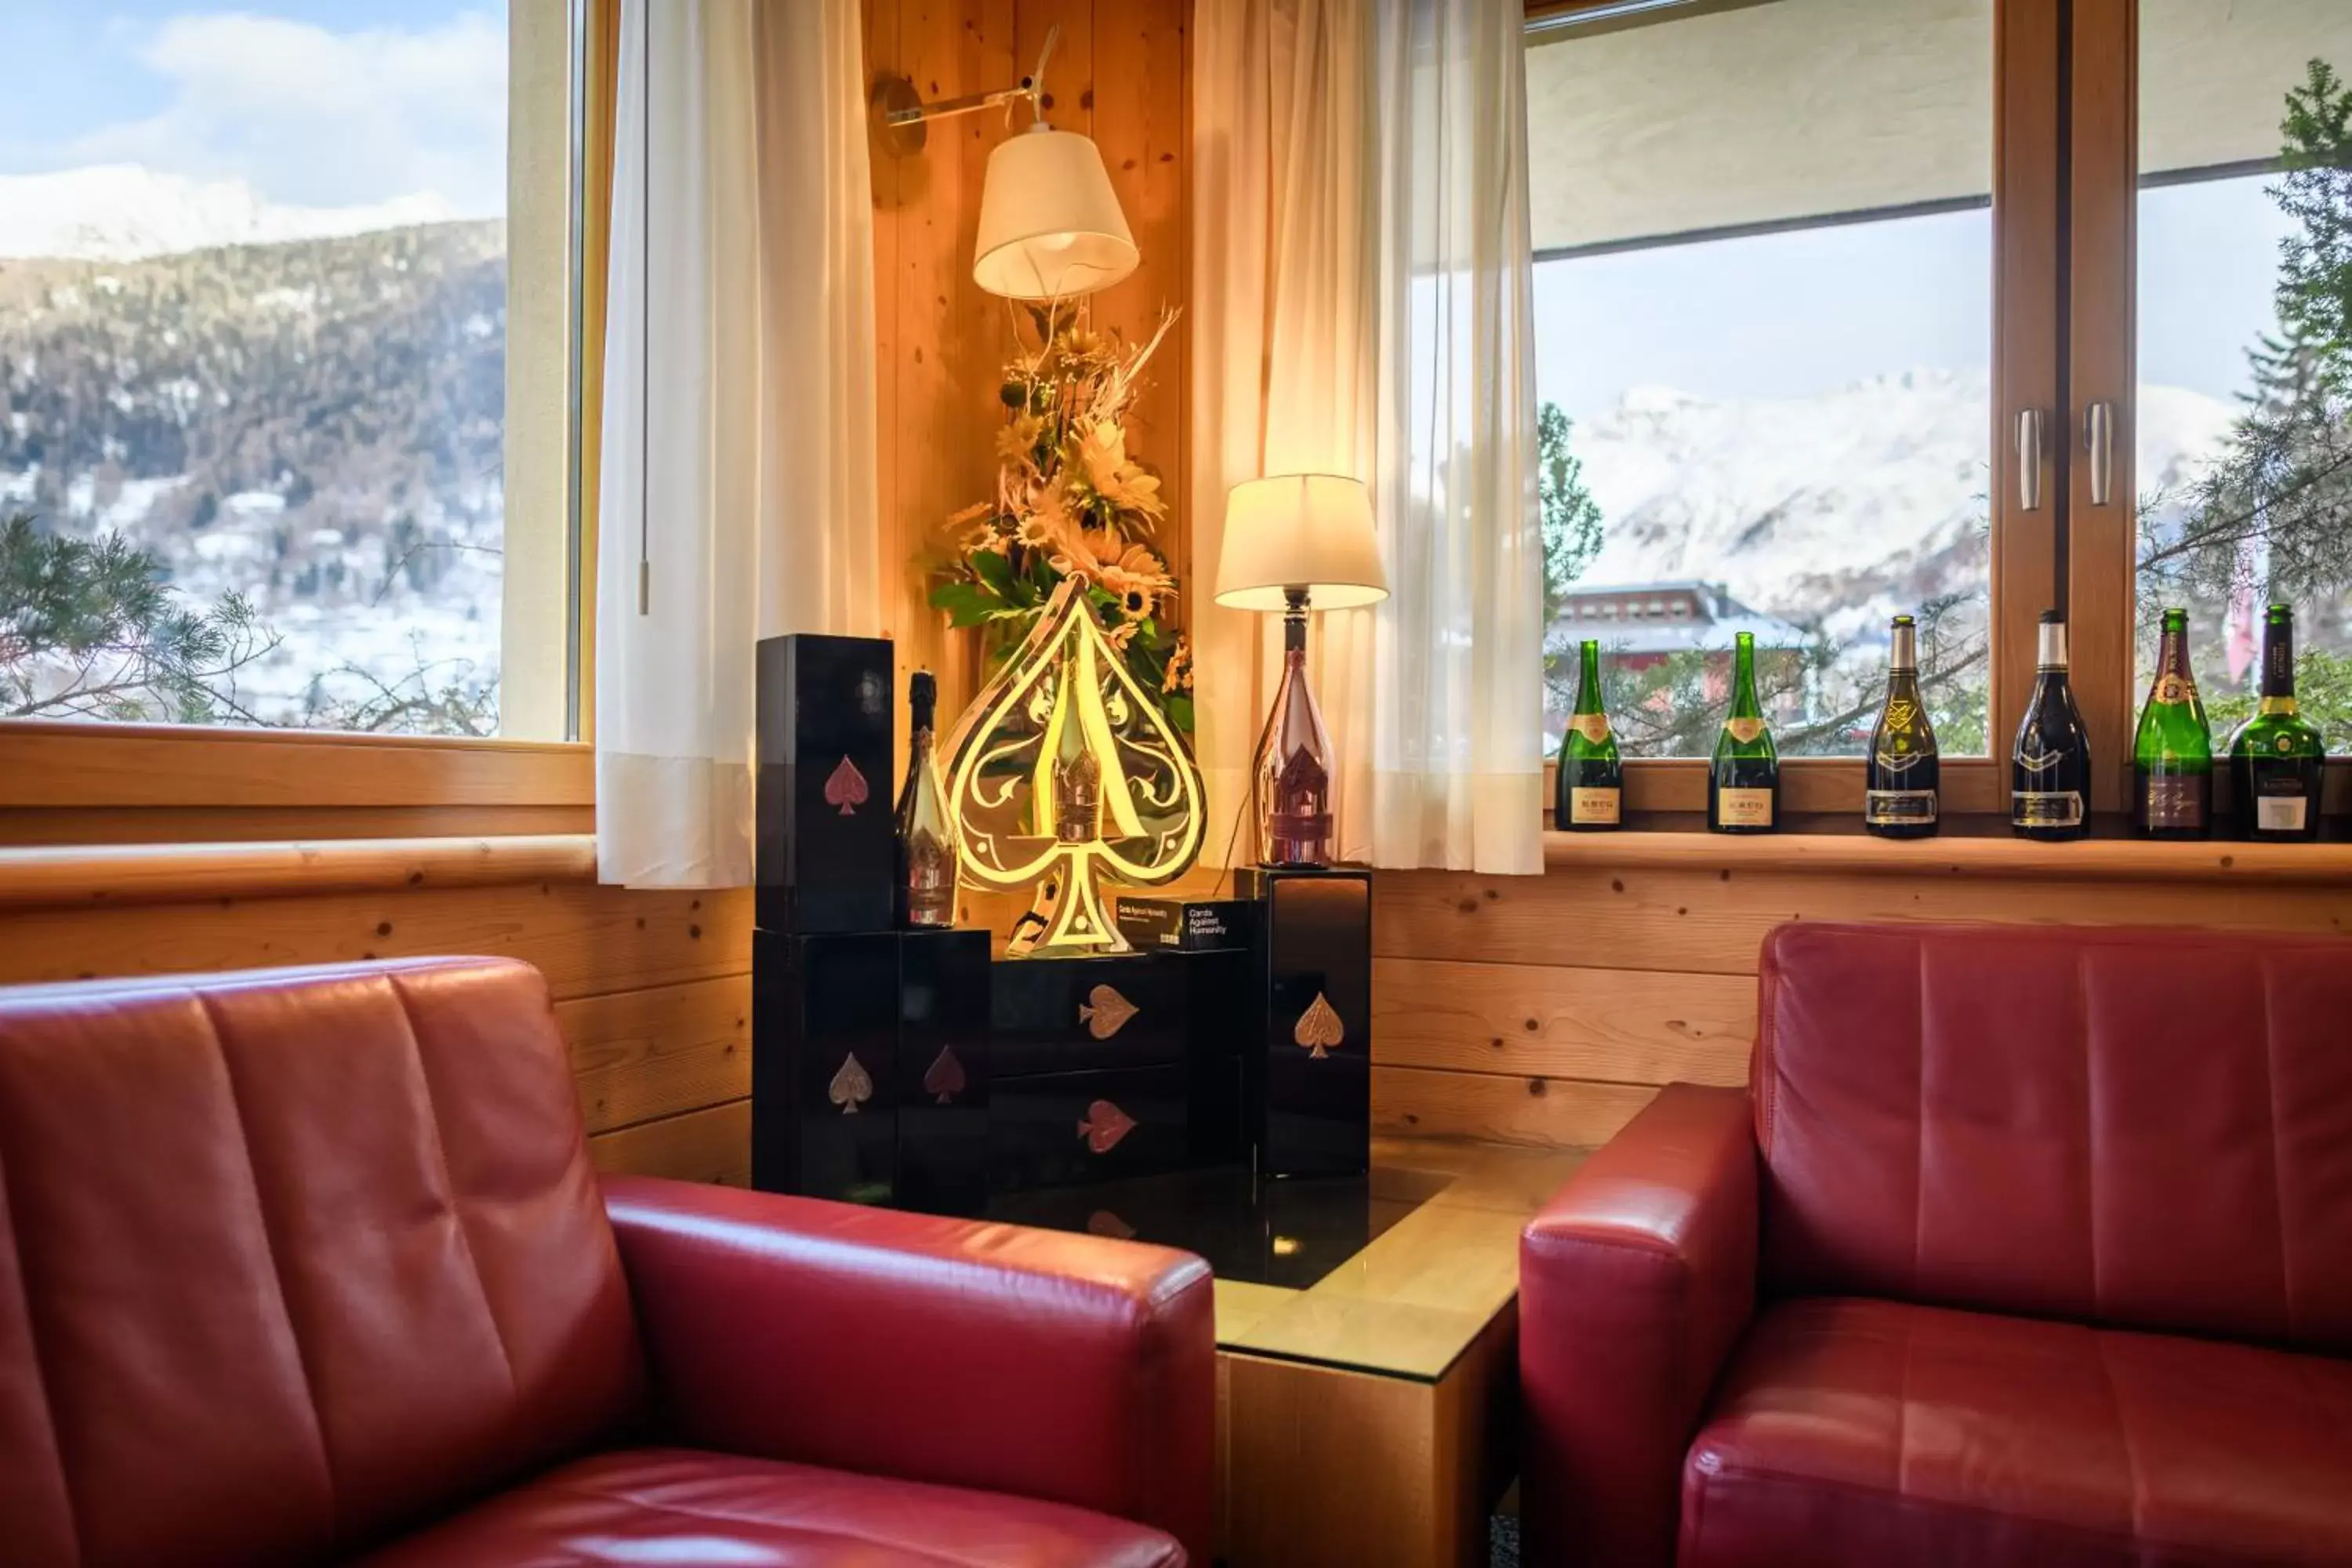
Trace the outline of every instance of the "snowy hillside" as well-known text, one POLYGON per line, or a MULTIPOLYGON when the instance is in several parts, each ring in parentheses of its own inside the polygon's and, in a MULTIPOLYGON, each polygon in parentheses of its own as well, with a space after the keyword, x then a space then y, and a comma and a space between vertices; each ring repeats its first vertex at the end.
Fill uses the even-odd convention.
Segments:
POLYGON ((451 220, 458 216, 437 195, 418 195, 365 206, 305 207, 266 201, 242 181, 201 182, 131 164, 108 164, 40 174, 0 176, 0 257, 119 261, 221 247, 352 236, 377 230, 451 220))
MULTIPOLYGON (((1594 585, 1678 579, 1718 581, 1750 606, 1801 623, 1813 623, 1861 651, 1882 644, 1886 618, 1935 596, 1984 583, 1990 469, 1990 398, 1985 375, 1917 370, 1801 399, 1712 401, 1662 388, 1634 388, 1610 412, 1575 426, 1571 443, 1605 522, 1603 549, 1582 580, 1594 585)), ((2138 487, 2143 492, 2178 485, 2222 437, 2237 411, 2232 405, 2179 388, 2143 388, 2138 437, 2138 487)))

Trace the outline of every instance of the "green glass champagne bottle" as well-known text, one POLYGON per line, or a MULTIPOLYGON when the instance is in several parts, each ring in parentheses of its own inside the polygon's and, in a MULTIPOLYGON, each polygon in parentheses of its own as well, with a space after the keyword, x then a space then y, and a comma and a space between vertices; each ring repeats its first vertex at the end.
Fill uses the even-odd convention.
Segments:
POLYGON ((1764 720, 1756 689, 1754 634, 1742 632, 1736 635, 1734 682, 1730 708, 1717 741, 1708 777, 1707 824, 1712 831, 1738 834, 1769 833, 1778 829, 1780 784, 1777 749, 1764 720))
POLYGON ((2259 708, 2235 732, 2229 747, 2237 819, 2242 836, 2253 840, 2305 841, 2318 837, 2325 745, 2321 732, 2299 713, 2295 698, 2293 611, 2287 604, 2272 604, 2266 611, 2259 708))
POLYGON ((1606 715, 1600 676, 1600 644, 1588 638, 1581 643, 1580 679, 1574 711, 1559 749, 1556 774, 1554 824, 1558 829, 1580 832, 1614 830, 1621 826, 1622 773, 1619 751, 1606 715))
POLYGON ((1916 838, 1936 835, 1939 821, 1939 754, 1931 723, 1922 702, 1917 673, 1916 625, 1911 616, 1896 616, 1891 624, 1888 688, 1865 767, 1865 830, 1875 836, 1893 838, 1916 838))
POLYGON ((2138 721, 2135 742, 2132 822, 2137 835, 2153 839, 2200 839, 2210 833, 2212 759, 2210 724, 2189 666, 2187 610, 2168 608, 2163 612, 2157 672, 2138 721))

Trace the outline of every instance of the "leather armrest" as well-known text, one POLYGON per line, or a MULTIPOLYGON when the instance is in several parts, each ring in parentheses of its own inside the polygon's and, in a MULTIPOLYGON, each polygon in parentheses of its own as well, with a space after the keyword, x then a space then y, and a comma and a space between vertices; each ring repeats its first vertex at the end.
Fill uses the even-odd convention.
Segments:
POLYGON ((1676 1084, 1666 1087, 1530 1221, 1521 1238, 1520 1352, 1526 1438, 1523 1508, 1530 1563, 1598 1563, 1630 1568, 1674 1563, 1682 1465, 1713 1383, 1754 1311, 1759 1218, 1756 1147, 1747 1091, 1676 1084))
POLYGON ((1212 1552, 1214 1386, 1213 1282, 1208 1266, 1190 1254, 1133 1243, 641 1177, 605 1177, 604 1191, 662 1412, 679 1441, 717 1450, 975 1488, 1084 1506, 1166 1530, 1203 1564, 1212 1552))

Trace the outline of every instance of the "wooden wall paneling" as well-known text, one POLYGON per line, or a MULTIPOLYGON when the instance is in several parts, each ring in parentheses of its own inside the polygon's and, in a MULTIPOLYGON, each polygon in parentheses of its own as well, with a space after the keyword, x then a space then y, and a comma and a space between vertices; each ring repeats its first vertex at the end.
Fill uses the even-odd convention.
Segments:
POLYGON ((1605 1143, 1656 1094, 1656 1086, 1441 1071, 1375 1064, 1372 1072, 1372 1129, 1379 1135, 1438 1138, 1549 1147, 1589 1147, 1605 1143))
POLYGON ((2352 931, 2352 889, 2303 887, 2262 890, 2199 884, 2174 887, 2128 882, 2071 883, 1751 871, 1594 869, 1554 869, 1542 878, 1490 878, 1450 872, 1389 873, 1375 881, 1374 950, 1378 959, 1459 957, 1481 962, 1678 973, 1753 974, 1760 942, 1774 925, 1795 920, 1989 921, 2162 925, 2332 932, 2352 931))
POLYGON ((2072 635, 2072 678, 2095 763, 2093 805, 2103 812, 2126 809, 2135 703, 2134 584, 2137 542, 2135 468, 2137 5, 2135 0, 2076 0, 2073 5, 2070 215, 2070 437, 2078 455, 2072 469, 2068 596, 2072 635), (2083 445, 2089 408, 2105 402, 2114 415, 2112 488, 2105 505, 2093 504, 2090 463, 2083 445))
POLYGON ((590 1137, 591 1157, 599 1170, 737 1186, 750 1185, 751 1105, 747 1098, 590 1137))
POLYGON ((748 971, 752 904, 749 890, 649 892, 571 881, 516 887, 210 901, 127 909, 44 910, 0 916, 0 984, 189 972, 449 953, 474 953, 520 958, 539 967, 558 999, 717 977, 748 971))
MULTIPOLYGON (((1095 326, 1138 343, 1148 339, 1166 309, 1182 309, 1189 300, 1190 240, 1187 164, 1187 8, 1182 0, 1145 0, 1139 4, 1103 6, 1092 24, 1092 79, 1087 95, 1091 132, 1106 162, 1142 258, 1134 275, 1094 299, 1095 326)), ((1157 540, 1183 585, 1189 532, 1188 491, 1189 331, 1181 317, 1155 356, 1129 431, 1131 454, 1159 474, 1169 511, 1157 540)))
POLYGON ((1372 1033, 1382 1062, 1391 1066, 1652 1084, 1680 1080, 1721 1084, 1743 1083, 1756 1020, 1754 981, 1744 975, 1663 973, 1392 958, 1375 965, 1372 1033))
POLYGON ((751 979, 746 973, 671 985, 573 998, 555 1005, 556 1018, 571 1051, 584 1120, 592 1134, 744 1098, 751 1092, 751 979))

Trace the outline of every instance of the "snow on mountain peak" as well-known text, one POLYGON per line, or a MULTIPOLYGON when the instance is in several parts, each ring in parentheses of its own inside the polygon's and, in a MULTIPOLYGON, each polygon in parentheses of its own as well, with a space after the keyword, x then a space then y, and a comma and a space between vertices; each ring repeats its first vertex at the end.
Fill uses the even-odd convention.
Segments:
POLYGON ((453 219, 461 216, 438 194, 422 192, 381 203, 330 207, 301 206, 268 201, 242 180, 202 181, 132 164, 104 164, 45 174, 0 176, 0 258, 122 260, 220 247, 337 237, 453 219))

